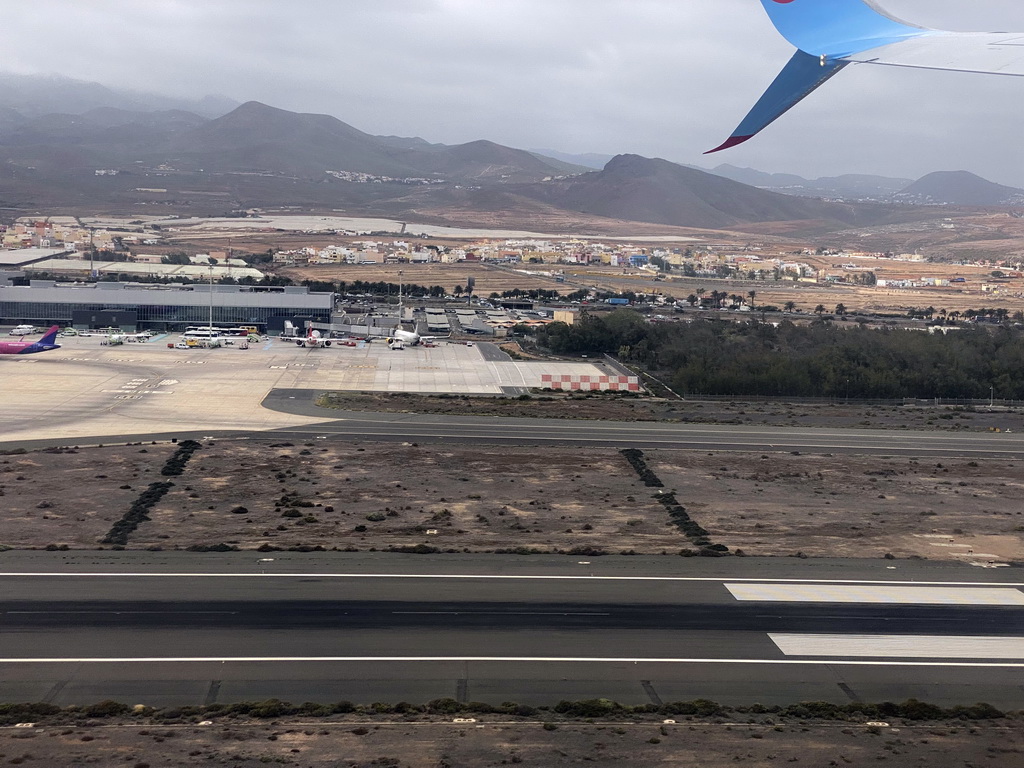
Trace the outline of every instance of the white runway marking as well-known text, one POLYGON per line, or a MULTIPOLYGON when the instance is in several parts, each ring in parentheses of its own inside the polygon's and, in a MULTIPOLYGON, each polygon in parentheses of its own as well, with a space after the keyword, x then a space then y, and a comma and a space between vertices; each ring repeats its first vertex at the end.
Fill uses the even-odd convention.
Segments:
POLYGON ((851 580, 699 577, 651 576, 540 575, 476 574, 413 574, 391 573, 298 572, 278 573, 194 572, 69 572, 0 572, 0 578, 18 577, 49 578, 229 578, 276 579, 367 579, 484 580, 505 581, 509 580, 598 581, 705 583, 803 584, 814 585, 846 584, 912 586, 976 587, 995 586, 1002 588, 1023 588, 1024 583, 1010 582, 996 582, 886 581, 865 579, 851 580))
POLYGON ((1024 662, 1012 662, 890 661, 886 660, 805 659, 695 658, 593 657, 413 656, 301 656, 257 657, 206 656, 202 657, 95 657, 73 658, 48 657, 32 658, 0 658, 0 664, 119 664, 142 663, 282 663, 409 662, 417 663, 430 662, 532 663, 703 664, 838 666, 946 667, 991 668, 1024 668, 1024 662))
POLYGON ((938 636, 904 635, 789 634, 782 633, 768 633, 771 639, 786 656, 807 656, 895 658, 1000 659, 1024 660, 1024 637, 938 636))
POLYGON ((904 586, 829 584, 803 585, 725 583, 726 587, 738 601, 795 602, 885 604, 952 605, 1024 606, 1024 592, 1014 588, 963 588, 924 586, 908 587, 904 586))

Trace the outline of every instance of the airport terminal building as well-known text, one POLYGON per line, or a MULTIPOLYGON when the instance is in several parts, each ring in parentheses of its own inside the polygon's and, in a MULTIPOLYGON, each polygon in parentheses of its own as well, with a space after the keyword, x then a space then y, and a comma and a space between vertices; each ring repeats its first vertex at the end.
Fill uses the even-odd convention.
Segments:
POLYGON ((214 325, 255 325, 262 331, 273 333, 282 331, 286 319, 303 328, 304 321, 329 322, 334 305, 334 293, 316 293, 303 286, 268 287, 258 286, 184 284, 151 284, 108 282, 86 283, 62 283, 50 280, 33 280, 26 287, 0 283, 0 323, 25 323, 43 326, 54 323, 83 330, 114 327, 130 330, 179 331, 188 326, 206 325, 212 316, 214 325))

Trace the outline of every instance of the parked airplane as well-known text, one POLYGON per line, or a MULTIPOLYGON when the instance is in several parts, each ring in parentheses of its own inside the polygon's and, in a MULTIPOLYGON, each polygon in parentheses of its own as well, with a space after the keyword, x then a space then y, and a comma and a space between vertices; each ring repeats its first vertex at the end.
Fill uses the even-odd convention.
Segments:
POLYGON ((45 334, 41 339, 35 342, 27 342, 23 341, 13 342, 0 341, 0 354, 4 355, 29 354, 59 349, 61 346, 55 343, 56 336, 59 330, 59 326, 53 325, 45 334))
POLYGON ((421 339, 420 335, 415 332, 405 331, 399 328, 393 331, 392 335, 385 340, 390 345, 394 342, 400 342, 404 345, 414 346, 420 343, 421 339))
POLYGON ((798 49, 784 69, 729 138, 706 155, 733 147, 750 139, 851 63, 863 63, 902 67, 1017 76, 1024 76, 1024 33, 969 33, 934 30, 900 21, 883 10, 872 0, 762 0, 762 4, 779 33, 798 49))
POLYGON ((441 337, 433 336, 422 336, 415 332, 406 331, 399 328, 394 330, 392 334, 386 338, 386 343, 390 344, 394 342, 399 342, 403 345, 414 346, 421 344, 432 344, 440 338, 443 339, 450 338, 450 335, 441 337))
POLYGON ((322 336, 320 331, 310 328, 306 337, 300 338, 296 340, 296 345, 302 347, 315 348, 330 347, 332 343, 331 339, 322 336))

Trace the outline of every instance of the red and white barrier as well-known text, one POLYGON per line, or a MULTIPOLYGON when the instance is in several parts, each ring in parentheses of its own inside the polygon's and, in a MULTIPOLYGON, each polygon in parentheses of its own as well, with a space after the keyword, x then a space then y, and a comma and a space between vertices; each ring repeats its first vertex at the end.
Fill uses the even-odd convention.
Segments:
POLYGON ((588 375, 570 374, 555 375, 551 374, 541 374, 542 387, 552 389, 574 391, 641 391, 639 377, 629 376, 588 375))

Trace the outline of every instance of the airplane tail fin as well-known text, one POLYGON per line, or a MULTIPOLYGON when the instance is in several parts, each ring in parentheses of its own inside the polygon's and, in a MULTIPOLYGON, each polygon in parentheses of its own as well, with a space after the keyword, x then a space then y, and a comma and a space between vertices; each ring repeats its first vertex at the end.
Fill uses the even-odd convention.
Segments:
POLYGON ((56 337, 59 330, 59 325, 53 325, 37 343, 47 345, 54 345, 56 342, 56 337))
POLYGON ((762 4, 779 33, 797 49, 816 57, 839 58, 878 47, 929 34, 934 31, 896 19, 871 0, 830 0, 826 3, 819 0, 762 0, 762 4))

